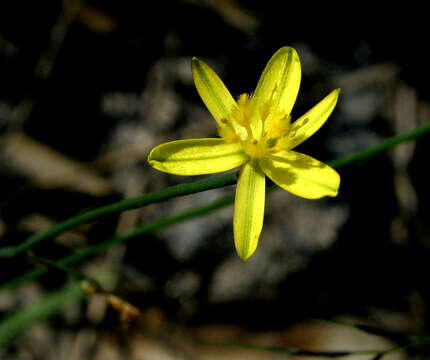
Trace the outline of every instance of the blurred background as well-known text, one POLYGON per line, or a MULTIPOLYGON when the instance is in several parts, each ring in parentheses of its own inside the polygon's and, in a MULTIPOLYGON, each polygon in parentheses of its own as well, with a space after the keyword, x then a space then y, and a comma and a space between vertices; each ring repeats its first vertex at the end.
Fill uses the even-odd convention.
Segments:
MULTIPOLYGON (((419 27, 424 25, 418 11, 380 12, 372 8, 359 8, 291 7, 279 2, 226 0, 126 1, 74 0, 35 2, 2 1, 0 11, 0 247, 18 244, 31 235, 82 211, 197 179, 163 174, 149 167, 145 159, 151 147, 169 140, 216 136, 216 126, 194 88, 190 66, 192 55, 205 60, 216 70, 234 96, 252 92, 268 59, 283 45, 295 47, 301 59, 303 75, 300 92, 292 116, 296 119, 336 87, 343 89, 337 107, 324 127, 298 149, 324 162, 363 149, 387 138, 413 129, 430 120, 427 60, 419 27)), ((339 197, 312 201, 295 197, 283 191, 273 191, 267 198, 265 222, 257 253, 244 264, 235 254, 232 230, 232 207, 130 241, 72 268, 90 276, 100 276, 104 289, 135 307, 128 322, 101 296, 95 295, 68 304, 48 320, 36 323, 0 348, 0 359, 281 359, 286 355, 196 343, 195 338, 322 350, 384 349, 394 346, 388 339, 311 319, 336 319, 371 325, 395 333, 428 333, 429 319, 430 228, 427 216, 429 204, 428 141, 426 137, 365 161, 340 168, 341 182, 339 197)), ((169 216, 235 192, 233 186, 179 198, 101 219, 65 233, 34 248, 36 254, 53 260, 74 250, 106 240, 155 219, 169 216)), ((4 319, 71 281, 62 272, 52 270, 37 280, 0 292, 0 313, 4 319)), ((36 266, 24 256, 1 260, 0 282, 8 281, 36 266)), ((392 359, 409 358, 405 353, 386 355, 392 359)))

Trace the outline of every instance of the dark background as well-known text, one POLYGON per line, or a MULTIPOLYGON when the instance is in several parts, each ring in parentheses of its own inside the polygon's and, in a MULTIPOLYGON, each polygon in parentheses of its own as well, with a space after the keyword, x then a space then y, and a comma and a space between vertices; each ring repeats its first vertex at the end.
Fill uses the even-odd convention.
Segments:
MULTIPOLYGON (((285 44, 297 48, 302 61, 303 75, 300 92, 292 114, 294 120, 336 87, 343 88, 338 105, 325 126, 312 139, 300 146, 300 151, 325 161, 357 151, 391 136, 414 129, 429 120, 428 57, 419 9, 379 9, 351 4, 343 8, 314 7, 309 3, 296 8, 269 1, 162 1, 158 2, 72 1, 42 2, 11 1, 0 4, 0 246, 16 244, 30 235, 83 210, 194 179, 160 174, 146 164, 146 155, 153 146, 172 139, 215 136, 216 128, 193 86, 190 68, 191 56, 198 56, 214 67, 234 96, 253 90, 269 57, 285 44)), ((133 241, 77 268, 86 273, 98 268, 111 274, 110 290, 138 307, 146 317, 129 331, 134 337, 151 331, 142 324, 162 323, 161 329, 177 326, 194 327, 223 324, 257 332, 283 331, 308 319, 348 316, 399 332, 427 332, 429 319, 428 302, 429 244, 427 166, 428 136, 415 143, 406 144, 369 160, 340 168, 341 186, 338 198, 313 201, 295 198, 279 190, 268 196, 265 223, 260 246, 252 260, 242 264, 235 254, 232 236, 232 208, 133 241)), ((36 247, 37 254, 54 259, 68 254, 70 250, 101 241, 146 222, 234 192, 233 186, 110 217, 36 247)), ((49 324, 50 329, 76 334, 88 331, 95 335, 92 347, 104 346, 99 334, 113 335, 127 344, 127 336, 118 327, 118 315, 110 308, 88 315, 89 304, 80 304, 71 320, 60 315, 49 324)), ((5 315, 44 292, 58 288, 67 280, 63 274, 53 271, 39 279, 28 296, 28 285, 1 296, 13 299, 0 308, 5 315)), ((0 280, 6 281, 33 267, 24 257, 3 262, 0 280)), ((12 359, 26 349, 35 358, 49 358, 32 348, 34 332, 12 344, 5 354, 12 359)), ((58 336, 49 337, 50 348, 60 347, 58 336)))

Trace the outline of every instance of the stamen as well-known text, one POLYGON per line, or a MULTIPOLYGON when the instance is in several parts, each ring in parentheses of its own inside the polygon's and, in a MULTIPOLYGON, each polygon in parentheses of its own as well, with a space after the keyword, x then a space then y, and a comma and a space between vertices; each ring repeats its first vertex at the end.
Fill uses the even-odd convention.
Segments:
POLYGON ((239 96, 239 100, 238 101, 240 105, 243 105, 247 103, 249 99, 249 95, 245 93, 244 93, 239 96))
POLYGON ((249 95, 244 93, 239 96, 237 102, 237 106, 234 110, 232 116, 233 121, 237 124, 241 126, 246 130, 247 135, 248 139, 253 137, 252 130, 250 126, 250 120, 252 116, 252 112, 253 110, 249 95))

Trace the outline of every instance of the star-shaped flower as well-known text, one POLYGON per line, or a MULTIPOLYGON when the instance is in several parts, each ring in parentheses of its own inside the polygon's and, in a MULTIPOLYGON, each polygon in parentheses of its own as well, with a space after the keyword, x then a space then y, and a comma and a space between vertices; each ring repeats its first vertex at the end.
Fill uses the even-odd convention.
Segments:
POLYGON ((242 94, 236 101, 216 73, 204 62, 196 58, 192 59, 192 71, 196 87, 203 101, 217 123, 219 138, 205 138, 173 141, 159 145, 150 152, 148 159, 150 165, 161 171, 178 175, 198 175, 222 172, 241 166, 236 192, 233 224, 235 245, 240 258, 245 261, 253 254, 256 249, 263 224, 265 201, 265 175, 282 188, 300 197, 311 199, 337 195, 340 182, 340 178, 337 172, 327 165, 309 156, 291 150, 314 134, 325 122, 335 107, 340 90, 334 90, 320 102, 293 123, 290 114, 298 93, 301 77, 301 64, 297 53, 292 47, 283 47, 276 52, 268 62, 252 95, 242 94))

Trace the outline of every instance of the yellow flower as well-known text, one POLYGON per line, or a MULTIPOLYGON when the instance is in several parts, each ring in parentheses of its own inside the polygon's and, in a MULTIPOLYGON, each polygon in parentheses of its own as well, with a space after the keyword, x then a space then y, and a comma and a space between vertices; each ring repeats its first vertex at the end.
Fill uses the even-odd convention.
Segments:
POLYGON ((297 53, 292 47, 283 47, 276 52, 268 62, 252 95, 241 94, 236 102, 216 73, 204 62, 196 58, 192 59, 192 71, 196 87, 203 101, 217 123, 219 138, 208 138, 173 141, 159 145, 152 150, 148 158, 149 164, 160 171, 178 175, 198 175, 222 172, 241 166, 236 191, 233 228, 235 244, 239 257, 245 261, 253 254, 257 246, 263 223, 265 200, 265 175, 282 188, 300 197, 311 199, 337 195, 340 182, 340 178, 337 172, 327 165, 309 156, 291 150, 314 134, 325 122, 335 107, 340 90, 334 90, 320 102, 293 123, 290 114, 298 93, 301 77, 301 64, 297 53))

